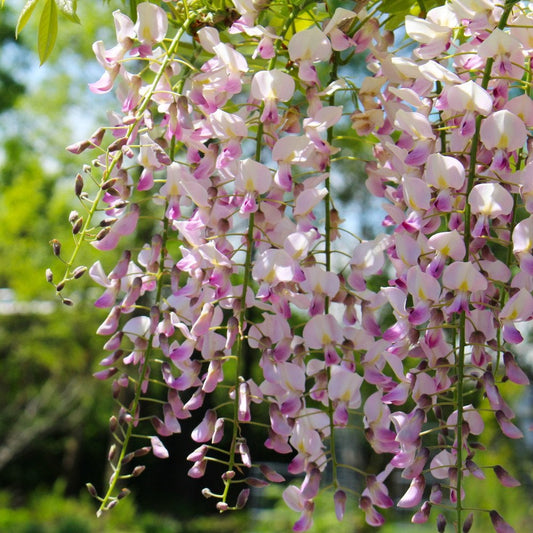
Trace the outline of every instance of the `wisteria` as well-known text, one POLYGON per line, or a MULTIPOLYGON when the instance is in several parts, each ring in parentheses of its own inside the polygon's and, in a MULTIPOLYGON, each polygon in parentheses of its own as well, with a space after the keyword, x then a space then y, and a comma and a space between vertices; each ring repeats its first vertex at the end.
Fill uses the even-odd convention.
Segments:
POLYGON ((339 521, 348 506, 358 507, 370 526, 385 523, 381 510, 395 506, 412 510, 412 523, 436 521, 439 532, 447 525, 444 510, 451 510, 456 530, 469 531, 477 513, 487 513, 497 533, 514 531, 495 509, 471 509, 464 486, 467 475, 483 480, 490 470, 506 488, 519 483, 503 466, 486 463, 482 445, 487 411, 508 439, 522 438, 514 413, 500 392, 502 380, 525 386, 529 383, 515 350, 533 316, 533 195, 531 158, 533 15, 528 1, 452 0, 404 19, 405 36, 389 31, 379 2, 358 2, 338 8, 308 0, 273 2, 229 0, 139 3, 135 19, 115 11, 116 44, 97 41, 92 48, 104 72, 89 88, 96 95, 114 90, 119 103, 103 127, 89 139, 68 148, 75 153, 91 149, 94 159, 75 179, 75 191, 85 212, 71 216, 75 246, 70 257, 58 247, 67 268, 55 285, 61 299, 67 283, 83 274, 76 263, 80 247, 88 242, 103 254, 119 250, 120 259, 110 270, 95 262, 87 271, 101 290, 95 306, 109 310, 97 333, 106 339, 98 379, 109 379, 118 407, 109 424, 115 441, 108 455, 113 473, 102 495, 89 485, 103 513, 128 493, 122 481, 143 473, 138 459, 149 452, 166 459, 165 437, 181 432, 181 422, 198 412, 200 421, 191 434, 175 437, 192 440, 189 476, 200 479, 211 467, 222 471, 220 485, 203 490, 220 512, 244 507, 252 488, 286 480, 267 464, 259 464, 246 438, 252 424, 263 430, 265 447, 283 456, 293 480, 284 488, 283 499, 295 513, 294 531, 310 529, 318 491, 329 489, 339 521), (353 237, 353 208, 343 208, 330 181, 342 162, 357 156, 337 134, 348 127, 372 145, 373 156, 366 164, 366 186, 372 197, 381 199, 385 217, 373 240, 353 237), (355 428, 383 460, 384 470, 367 472, 338 460, 336 437, 355 428), (393 472, 407 480, 405 493, 395 502, 386 485, 393 472), (351 61, 364 53, 367 77, 356 84, 351 61), (341 471, 348 468, 360 478, 361 492, 343 485, 341 471))

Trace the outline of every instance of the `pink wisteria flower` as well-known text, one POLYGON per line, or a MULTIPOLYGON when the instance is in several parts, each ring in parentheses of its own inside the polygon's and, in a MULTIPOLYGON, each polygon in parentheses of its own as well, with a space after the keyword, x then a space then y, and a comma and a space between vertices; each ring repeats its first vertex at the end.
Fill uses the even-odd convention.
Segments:
POLYGON ((278 101, 286 102, 292 98, 295 88, 295 82, 291 76, 280 70, 276 69, 258 72, 253 76, 250 93, 252 98, 264 102, 264 107, 260 119, 263 123, 272 123, 277 124, 279 120, 278 109, 278 101))
POLYGON ((314 63, 322 61, 326 61, 330 58, 332 51, 331 44, 325 33, 315 26, 311 28, 297 32, 291 39, 288 46, 289 56, 291 60, 297 62, 299 66, 299 78, 303 81, 310 84, 318 84, 318 77, 314 63))
MULTIPOLYGON (((525 385, 530 381, 511 350, 522 341, 525 328, 533 319, 533 203, 530 154, 533 107, 524 89, 533 49, 530 7, 486 0, 454 0, 405 20, 405 38, 415 45, 399 49, 395 35, 386 29, 379 2, 352 10, 339 8, 327 15, 314 4, 287 4, 235 0, 229 9, 201 12, 193 2, 184 9, 171 2, 140 2, 135 23, 123 14, 115 13, 117 45, 108 51, 101 42, 93 46, 105 73, 91 90, 105 93, 117 82, 118 111, 110 114, 110 124, 71 150, 98 150, 89 172, 99 190, 93 202, 80 173, 74 188, 90 220, 82 225, 74 214, 71 221, 77 250, 86 239, 100 252, 118 248, 124 235, 131 245, 108 275, 98 261, 88 272, 102 290, 95 304, 109 311, 97 333, 110 336, 97 378, 112 380, 115 400, 134 399, 119 407, 113 430, 129 453, 131 435, 147 435, 155 456, 169 456, 160 439, 185 430, 182 421, 197 411, 189 476, 202 479, 215 464, 221 468, 221 490, 203 489, 221 512, 243 507, 252 488, 283 480, 282 476, 258 464, 250 433, 261 432, 269 453, 284 454, 291 480, 282 498, 296 513, 294 531, 311 529, 316 497, 328 483, 338 519, 343 519, 351 490, 344 485, 343 471, 350 468, 364 485, 358 504, 368 524, 379 527, 385 520, 379 509, 413 508, 412 523, 425 523, 438 505, 456 509, 457 529, 468 531, 466 475, 482 482, 487 470, 480 445, 488 418, 493 417, 507 438, 523 437, 504 393, 510 384, 525 385), (354 219, 338 197, 338 178, 351 180, 351 162, 365 159, 366 187, 385 211, 380 234, 373 216, 364 221, 376 235, 363 240, 353 236, 354 219), (375 454, 386 454, 384 460, 357 467, 340 462, 339 444, 345 427, 360 431, 375 454), (361 84, 352 77, 352 55, 364 50, 369 74, 361 84), (394 501, 388 487, 398 476, 409 481, 394 501), (113 138, 108 148, 104 142, 108 128, 113 138)), ((504 487, 518 482, 500 465, 490 467, 504 487)), ((115 504, 112 486, 101 500, 103 510, 115 504)), ((498 513, 489 514, 497 531, 508 528, 498 513)), ((128 476, 120 458, 113 466, 116 476, 128 476)), ((79 274, 69 261, 65 282, 79 274)), ((442 531, 447 521, 439 514, 436 527, 442 531)))

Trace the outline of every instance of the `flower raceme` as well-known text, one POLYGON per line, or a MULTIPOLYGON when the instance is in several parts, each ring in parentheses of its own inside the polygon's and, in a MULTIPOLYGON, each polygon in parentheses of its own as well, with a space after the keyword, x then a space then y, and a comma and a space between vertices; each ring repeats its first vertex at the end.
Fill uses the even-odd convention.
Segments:
MULTIPOLYGON (((243 482, 253 487, 285 479, 260 461, 262 451, 248 443, 250 423, 266 427, 265 447, 289 457, 287 471, 304 479, 285 488, 284 502, 301 515, 293 528, 299 532, 312 527, 314 503, 324 473, 332 480, 337 518, 344 517, 353 489, 342 484, 335 440, 338 432, 360 427, 374 452, 384 456, 382 472, 357 470, 365 486, 356 497, 367 522, 378 527, 385 520, 377 509, 394 506, 385 483, 395 469, 411 483, 396 505, 413 509, 413 523, 427 522, 434 507, 452 507, 457 528, 471 524, 472 517, 463 517, 464 477, 483 477, 473 460, 484 461, 471 436, 482 439, 484 424, 479 411, 490 410, 505 436, 521 437, 513 412, 499 390, 502 378, 521 385, 529 382, 510 349, 524 340, 519 329, 533 319, 531 190, 527 176, 533 105, 522 80, 531 63, 533 20, 527 6, 509 1, 502 9, 490 0, 481 2, 451 1, 429 11, 425 18, 406 17, 404 30, 417 44, 410 58, 395 54, 391 37, 369 13, 338 9, 325 20, 315 3, 268 4, 234 1, 239 18, 197 28, 205 13, 198 7, 143 2, 138 5, 136 23, 120 12, 114 14, 118 45, 108 51, 100 41, 93 47, 105 74, 90 90, 107 93, 117 82, 120 108, 106 129, 113 138, 105 149, 91 139, 72 148, 77 152, 90 147, 99 152, 89 172, 101 185, 92 201, 83 190, 83 177, 77 178, 75 190, 87 210, 85 229, 74 234, 78 247, 86 239, 102 252, 123 248, 123 256, 109 273, 97 262, 89 274, 105 290, 95 304, 111 310, 97 333, 109 337, 99 379, 113 378, 113 394, 120 406, 111 428, 124 453, 111 457, 114 474, 101 501, 101 512, 117 504, 116 483, 127 475, 127 457, 141 457, 147 445, 157 457, 169 457, 162 439, 181 432, 180 420, 200 413, 190 439, 202 445, 190 454, 190 477, 201 478, 207 470, 221 465, 222 492, 204 489, 222 511, 243 507, 250 490, 246 489, 231 503, 229 487, 243 482), (355 158, 343 141, 350 116, 356 133, 371 136, 374 160, 367 164, 367 189, 385 202, 384 234, 356 243, 344 238, 332 183, 338 162, 355 158), (359 88, 339 77, 340 66, 364 49, 370 73, 359 88), (467 386, 483 390, 490 408, 465 400, 467 386), (150 409, 153 382, 162 387, 161 414, 150 409), (131 404, 120 404, 122 388, 131 389, 131 404), (103 210, 107 217, 103 230, 97 229, 96 214, 103 210), (249 468, 259 468, 265 479, 245 477, 249 468), (267 405, 268 421, 262 420, 257 404, 267 405), (138 240, 151 231, 150 243, 138 240)), ((487 509, 497 532, 510 527, 496 511, 487 509)), ((505 486, 518 482, 500 466, 497 473, 505 486)))

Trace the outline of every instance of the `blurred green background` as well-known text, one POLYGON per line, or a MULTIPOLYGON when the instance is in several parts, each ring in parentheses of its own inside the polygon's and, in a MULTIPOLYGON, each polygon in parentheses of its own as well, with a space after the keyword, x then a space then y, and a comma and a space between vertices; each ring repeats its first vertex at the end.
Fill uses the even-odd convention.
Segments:
MULTIPOLYGON (((53 287, 45 281, 45 268, 58 268, 48 242, 55 237, 67 247, 73 245, 67 216, 77 207, 73 190, 74 178, 84 160, 67 153, 63 147, 88 136, 104 119, 106 108, 113 105, 113 96, 96 97, 89 92, 86 84, 99 78, 101 70, 92 57, 91 43, 100 38, 110 47, 114 40, 111 13, 119 3, 83 2, 78 6, 83 25, 61 24, 58 46, 46 66, 39 68, 35 50, 36 22, 31 22, 19 41, 14 41, 14 27, 21 2, 9 2, 0 15, 0 444, 0 533, 87 533, 98 532, 167 533, 233 532, 266 533, 290 531, 298 515, 286 508, 280 497, 282 487, 254 489, 247 511, 219 516, 199 492, 210 480, 191 480, 185 475, 190 465, 185 459, 195 446, 185 436, 198 421, 184 423, 184 436, 166 440, 172 456, 168 461, 147 460, 147 471, 128 485, 133 494, 103 518, 95 518, 96 505, 84 488, 87 481, 101 489, 108 474, 105 459, 109 444, 108 419, 114 408, 108 384, 91 378, 102 355, 103 340, 93 335, 105 314, 90 305, 94 289, 87 280, 76 285, 75 307, 67 308, 55 299, 53 287)), ((487 417, 488 451, 483 455, 485 464, 501 464, 523 483, 519 488, 503 489, 490 470, 485 482, 467 483, 470 505, 497 508, 518 531, 530 531, 533 518, 532 502, 533 440, 530 433, 532 396, 516 393, 510 400, 521 417, 526 440, 504 442, 492 417, 487 417)), ((341 525, 335 519, 330 492, 317 499, 314 532, 362 532, 373 529, 364 524, 356 502, 349 499, 347 515, 341 525)), ((411 512, 386 512, 387 522, 381 532, 435 531, 435 511, 427 527, 410 525, 411 512)), ((356 434, 347 437, 342 452, 365 465, 368 450, 356 434)), ((491 527, 487 515, 476 516, 472 531, 482 532, 491 527)), ((393 479, 392 494, 398 499, 406 489, 405 480, 393 479)), ((267 461, 273 458, 263 448, 258 436, 255 458, 267 461)), ((83 258, 88 267, 95 260, 87 249, 83 258)), ((365 204, 364 193, 358 193, 359 209, 365 204)))

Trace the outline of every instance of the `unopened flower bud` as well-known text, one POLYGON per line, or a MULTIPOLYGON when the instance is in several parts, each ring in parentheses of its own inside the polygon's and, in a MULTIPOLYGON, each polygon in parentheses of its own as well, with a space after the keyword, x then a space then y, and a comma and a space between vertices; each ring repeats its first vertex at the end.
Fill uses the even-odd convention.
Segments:
POLYGON ((218 233, 223 234, 227 233, 229 231, 230 227, 229 221, 225 218, 222 218, 218 220, 217 225, 217 229, 218 233))
POLYGON ((151 448, 150 446, 146 446, 139 449, 134 452, 133 452, 136 458, 141 457, 146 455, 151 452, 151 448))
POLYGON ((473 524, 473 521, 474 517, 473 513, 469 513, 463 524, 463 533, 469 533, 470 530, 473 524))
POLYGON ((131 492, 130 490, 126 488, 122 488, 118 495, 117 494, 117 499, 120 500, 124 498, 130 494, 131 492))
POLYGON ((84 183, 83 177, 79 173, 76 175, 75 182, 75 193, 77 197, 79 197, 83 191, 84 183))
POLYGON ((112 433, 117 429, 118 423, 116 416, 111 416, 109 420, 109 428, 112 433))
POLYGON ((110 510, 114 508, 117 504, 118 502, 119 501, 115 499, 111 501, 110 501, 106 508, 106 510, 110 510))
POLYGON ((74 303, 71 299, 65 298, 62 301, 63 304, 67 306, 73 306, 74 304, 74 303))
POLYGON ((221 512, 227 511, 229 509, 229 505, 225 502, 218 502, 216 506, 217 510, 218 510, 221 512))
POLYGON ((51 247, 52 245, 54 255, 58 257, 60 256, 61 252, 61 244, 57 239, 53 239, 50 241, 51 247))
POLYGON ((65 281, 61 281, 55 287, 57 292, 61 292, 65 286, 65 281))
POLYGON ((114 375, 119 370, 115 367, 110 367, 98 372, 93 373, 93 377, 100 380, 104 380, 108 379, 114 375))
POLYGON ((69 217, 69 221, 72 225, 74 223, 78 220, 79 216, 79 213, 76 211, 74 210, 70 212, 69 217))
POLYGON ((101 127, 92 134, 89 140, 94 146, 100 146, 105 133, 105 128, 101 127))
POLYGON ((112 462, 116 455, 117 448, 115 444, 112 444, 109 450, 108 455, 108 461, 112 462))
POLYGON ((225 481, 232 480, 235 476, 235 471, 226 471, 226 472, 222 474, 222 480, 225 481))
POLYGON ((123 459, 122 462, 123 466, 125 464, 128 464, 135 456, 134 452, 129 452, 131 453, 126 454, 123 459))
POLYGON ((266 481, 258 478, 253 477, 249 477, 244 480, 246 484, 256 488, 261 488, 265 487, 269 485, 269 482, 266 481))
POLYGON ((206 499, 209 498, 213 497, 214 495, 210 489, 208 488, 203 488, 201 492, 202 494, 206 499))
POLYGON ((511 527, 496 510, 491 510, 489 513, 490 518, 494 528, 497 533, 503 533, 513 531, 511 527))
POLYGON ((243 509, 246 504, 248 500, 250 492, 250 489, 244 489, 239 493, 236 504, 237 509, 243 509))
POLYGON ((74 154, 78 155, 82 153, 91 146, 90 142, 87 140, 83 141, 81 141, 70 145, 66 147, 66 150, 73 154, 74 154))
POLYGON ((105 181, 101 186, 102 190, 107 190, 112 187, 113 187, 116 182, 117 182, 117 178, 113 177, 105 181))
POLYGON ((73 235, 77 235, 80 231, 82 229, 83 223, 83 217, 79 217, 73 225, 72 230, 73 235))
POLYGON ((110 152, 114 152, 120 150, 127 142, 127 137, 123 137, 114 141, 114 142, 109 145, 108 150, 110 152))
POLYGON ((105 227, 113 225, 117 220, 117 218, 115 217, 107 217, 101 221, 99 225, 101 226, 99 227, 105 227))
POLYGON ((127 206, 128 204, 129 203, 125 200, 119 200, 115 202, 113 202, 110 206, 111 208, 116 209, 121 209, 127 206))
POLYGON ((106 227, 99 231, 95 238, 96 241, 100 241, 104 239, 110 231, 111 229, 110 227, 106 227))
POLYGON ((91 483, 87 483, 86 486, 89 493, 92 497, 96 498, 97 496, 97 492, 95 488, 91 483))
POLYGON ((439 533, 444 533, 444 530, 445 532, 447 522, 445 517, 443 514, 439 514, 437 518, 437 529, 439 533))
POLYGON ((132 477, 136 477, 140 476, 145 469, 146 467, 143 465, 137 465, 132 472, 132 477))
POLYGON ((46 269, 46 278, 47 282, 52 283, 53 283, 53 273, 50 268, 46 269))
POLYGON ((87 267, 83 266, 79 266, 74 270, 72 274, 74 278, 74 279, 78 279, 82 277, 85 273, 87 271, 87 267))

